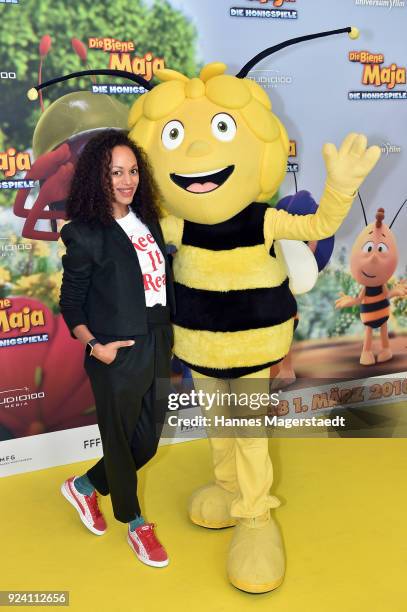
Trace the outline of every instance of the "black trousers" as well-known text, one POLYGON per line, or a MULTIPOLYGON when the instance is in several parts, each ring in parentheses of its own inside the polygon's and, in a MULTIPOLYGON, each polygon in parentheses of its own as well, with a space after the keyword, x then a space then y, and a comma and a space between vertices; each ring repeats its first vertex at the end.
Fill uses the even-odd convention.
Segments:
POLYGON ((95 399, 97 416, 104 456, 87 473, 91 482, 98 492, 103 495, 110 494, 115 517, 122 522, 129 522, 142 512, 137 496, 137 470, 147 463, 156 452, 167 408, 170 374, 171 351, 173 343, 173 334, 167 307, 156 306, 147 309, 148 315, 149 331, 147 335, 127 337, 112 337, 97 335, 97 339, 104 343, 116 340, 135 339, 134 346, 120 348, 114 361, 108 365, 92 357, 85 356, 85 368, 90 380, 95 399))

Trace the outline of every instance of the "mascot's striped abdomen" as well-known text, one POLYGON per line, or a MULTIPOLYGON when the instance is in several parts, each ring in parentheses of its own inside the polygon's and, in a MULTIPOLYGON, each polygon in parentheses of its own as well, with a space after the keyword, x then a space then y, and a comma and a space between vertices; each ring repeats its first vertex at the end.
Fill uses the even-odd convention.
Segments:
POLYGON ((387 298, 382 285, 377 287, 365 287, 365 295, 362 300, 360 310, 360 316, 363 324, 374 329, 381 327, 389 319, 390 313, 390 302, 387 298))
POLYGON ((265 213, 268 208, 267 204, 251 204, 234 217, 224 222, 213 225, 198 224, 184 221, 181 243, 174 258, 174 271, 177 311, 174 320, 175 341, 174 352, 185 363, 194 370, 206 375, 221 378, 236 378, 267 367, 281 360, 288 352, 292 341, 296 302, 289 288, 285 266, 281 258, 277 258, 273 247, 268 251, 265 244, 263 227, 265 213))

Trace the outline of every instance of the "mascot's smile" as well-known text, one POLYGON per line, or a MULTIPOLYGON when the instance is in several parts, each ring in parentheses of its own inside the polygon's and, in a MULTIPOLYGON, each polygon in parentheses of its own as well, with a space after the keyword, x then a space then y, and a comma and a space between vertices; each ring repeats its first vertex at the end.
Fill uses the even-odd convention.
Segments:
POLYGON ((170 174, 171 180, 177 185, 187 191, 194 193, 207 193, 213 191, 222 185, 227 180, 234 170, 234 164, 211 172, 190 173, 178 174, 174 173, 170 174))

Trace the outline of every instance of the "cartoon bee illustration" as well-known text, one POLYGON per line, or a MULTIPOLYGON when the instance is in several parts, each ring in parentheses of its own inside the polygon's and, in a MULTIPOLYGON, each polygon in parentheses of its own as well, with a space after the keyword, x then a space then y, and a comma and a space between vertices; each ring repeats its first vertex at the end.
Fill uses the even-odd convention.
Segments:
MULTIPOLYGON (((148 152, 163 199, 166 213, 161 222, 165 240, 176 247, 173 266, 177 307, 174 323, 175 340, 174 352, 191 370, 196 389, 214 393, 220 390, 235 393, 254 381, 257 391, 269 392, 269 367, 286 357, 291 344, 297 308, 290 286, 285 259, 280 253, 278 240, 314 241, 332 236, 345 218, 360 185, 380 158, 380 147, 367 147, 367 137, 353 133, 347 136, 338 150, 332 143, 324 145, 323 152, 327 173, 324 190, 315 214, 296 215, 270 206, 266 203, 278 190, 286 174, 289 140, 283 124, 273 112, 270 99, 259 85, 247 77, 248 72, 262 59, 281 49, 299 42, 346 32, 352 39, 358 36, 357 29, 349 27, 288 40, 259 53, 234 76, 226 74, 227 66, 218 61, 204 66, 197 77, 191 78, 170 69, 159 70, 156 76, 162 82, 137 99, 129 113, 130 136, 148 152)), ((228 554, 227 571, 230 582, 239 589, 253 593, 271 591, 282 583, 285 571, 285 556, 279 529, 269 511, 281 502, 269 492, 274 478, 267 437, 209 437, 216 481, 202 487, 192 495, 189 510, 191 521, 206 528, 235 527, 228 554)))
MULTIPOLYGON (((22 232, 22 237, 54 241, 59 239, 58 220, 65 220, 65 203, 77 158, 88 140, 102 129, 111 128, 126 129, 127 125, 128 107, 107 94, 94 94, 85 90, 64 95, 52 103, 45 109, 43 104, 41 86, 43 61, 51 48, 51 37, 45 34, 39 43, 40 61, 38 76, 39 83, 38 90, 31 91, 31 96, 35 99, 39 97, 42 113, 34 131, 33 140, 34 163, 24 177, 28 180, 38 180, 41 188, 18 190, 14 205, 14 212, 16 216, 26 219, 22 232)), ((79 39, 72 39, 72 48, 85 64, 87 49, 79 39)), ((78 72, 78 76, 106 74, 105 70, 90 70, 78 72)), ((141 76, 133 75, 133 79, 147 90, 151 87, 141 76)), ((128 79, 130 74, 124 73, 128 79)))
POLYGON ((385 214, 383 207, 377 210, 375 223, 368 224, 362 201, 360 198, 366 226, 356 239, 351 251, 350 266, 352 276, 362 287, 357 297, 353 297, 343 294, 335 303, 335 308, 343 308, 355 306, 360 306, 360 318, 365 327, 363 347, 360 358, 360 365, 371 365, 388 361, 393 357, 390 346, 387 323, 390 313, 390 299, 397 297, 407 297, 407 285, 405 280, 390 289, 387 284, 397 268, 399 258, 396 239, 391 229, 397 217, 407 200, 404 201, 389 226, 384 223, 385 214), (376 359, 373 349, 373 330, 379 330, 380 334, 381 348, 376 359))

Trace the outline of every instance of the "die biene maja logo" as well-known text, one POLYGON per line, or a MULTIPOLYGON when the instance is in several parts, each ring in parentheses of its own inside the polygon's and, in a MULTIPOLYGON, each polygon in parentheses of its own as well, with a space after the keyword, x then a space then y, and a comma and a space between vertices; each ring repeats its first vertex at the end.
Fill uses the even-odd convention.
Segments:
POLYGON ((348 55, 349 62, 362 64, 362 74, 361 81, 362 85, 375 89, 359 91, 349 91, 348 96, 349 100, 407 100, 407 90, 403 89, 394 89, 399 85, 406 85, 406 67, 397 65, 395 62, 385 66, 385 56, 381 53, 372 53, 368 51, 351 51, 348 55))
POLYGON ((230 16, 237 17, 243 17, 250 18, 250 17, 278 19, 297 19, 298 15, 298 11, 290 8, 285 9, 283 5, 289 5, 297 2, 294 0, 247 0, 262 6, 257 8, 234 7, 230 8, 230 16))
POLYGON ((25 172, 31 169, 31 162, 29 152, 17 152, 15 148, 11 147, 5 151, 0 153, 0 189, 29 189, 38 186, 39 182, 35 180, 14 180, 13 177, 19 172, 25 172), (3 173, 5 178, 9 180, 1 180, 1 173, 3 173))
POLYGON ((0 299, 0 348, 48 341, 48 334, 44 333, 37 335, 32 335, 24 336, 19 334, 35 331, 31 328, 40 327, 44 327, 45 323, 44 311, 40 309, 32 309, 27 305, 18 310, 14 311, 9 310, 13 305, 11 299, 0 299))
MULTIPOLYGON (((89 49, 100 50, 109 54, 109 61, 108 68, 114 70, 123 70, 141 76, 149 82, 155 74, 157 70, 165 68, 164 58, 160 57, 155 57, 152 52, 147 52, 142 56, 132 55, 136 49, 134 42, 130 41, 122 41, 109 37, 92 37, 88 39, 88 45, 89 49)), ((93 93, 121 94, 136 93, 144 93, 145 89, 139 85, 120 85, 107 84, 103 85, 93 85, 92 90, 93 93)))

